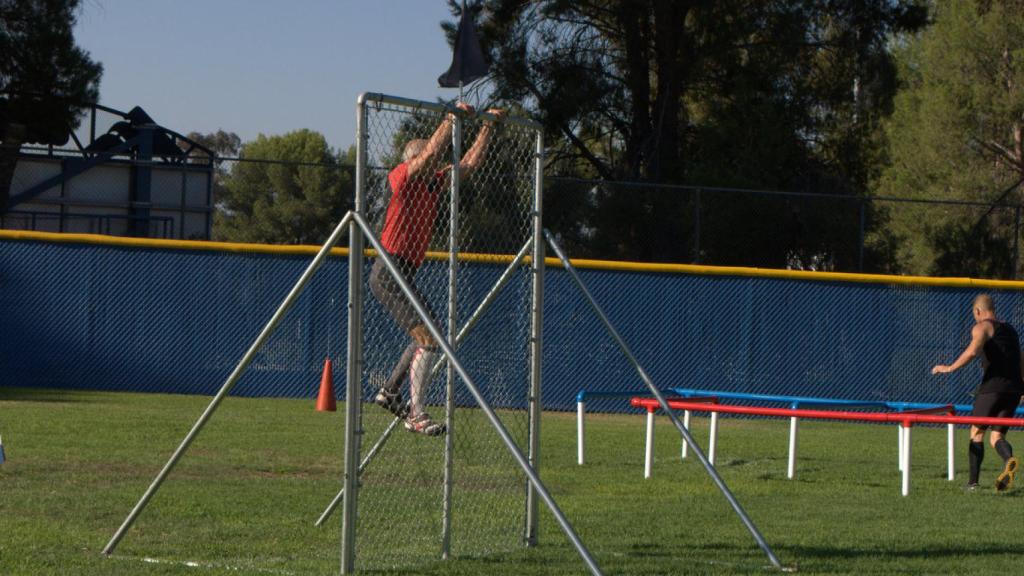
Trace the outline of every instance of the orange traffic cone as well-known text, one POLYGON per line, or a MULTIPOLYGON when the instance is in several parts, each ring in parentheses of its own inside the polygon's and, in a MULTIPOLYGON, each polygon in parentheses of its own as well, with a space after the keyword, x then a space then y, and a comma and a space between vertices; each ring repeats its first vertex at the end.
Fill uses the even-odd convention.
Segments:
POLYGON ((328 357, 324 365, 316 408, 317 411, 336 411, 336 401, 333 388, 333 379, 331 361, 328 357))

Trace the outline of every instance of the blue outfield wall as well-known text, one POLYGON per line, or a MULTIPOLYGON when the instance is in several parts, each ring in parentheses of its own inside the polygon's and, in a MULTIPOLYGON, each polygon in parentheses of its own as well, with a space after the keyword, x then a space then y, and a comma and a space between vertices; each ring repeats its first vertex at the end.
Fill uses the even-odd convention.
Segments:
MULTIPOLYGON (((930 376, 931 365, 952 362, 969 340, 971 300, 980 291, 995 295, 999 317, 1024 327, 1024 283, 954 279, 920 279, 685 266, 579 262, 581 276, 659 388, 686 387, 769 394, 915 402, 966 403, 981 374, 976 365, 944 377, 930 376)), ((0 237, 0 385, 7 386, 215 394, 311 260, 314 250, 202 243, 116 240, 88 237, 3 233, 0 237)), ((339 255, 329 258, 234 389, 233 396, 315 397, 325 357, 333 358, 338 397, 344 394, 347 259, 339 255)), ((645 387, 562 268, 551 265, 546 271, 543 376, 545 409, 571 410, 579 390, 643 391, 645 387)), ((507 362, 486 344, 523 317, 521 294, 499 299, 464 346, 468 366, 489 361, 493 366, 478 384, 484 389, 523 386, 510 409, 525 405, 528 368, 522 361, 507 362)), ((459 285, 474 307, 502 271, 503 265, 474 264, 473 280, 459 285)), ((627 399, 594 399, 587 410, 629 411, 627 399)), ((404 339, 396 329, 373 344, 400 351, 404 339)), ((458 402, 472 404, 465 391, 458 402)))

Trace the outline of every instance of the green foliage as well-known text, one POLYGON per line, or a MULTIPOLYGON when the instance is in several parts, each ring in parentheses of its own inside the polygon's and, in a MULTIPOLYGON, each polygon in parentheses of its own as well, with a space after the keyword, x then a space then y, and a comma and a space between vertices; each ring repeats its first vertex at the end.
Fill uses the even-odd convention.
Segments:
MULTIPOLYGON (((493 0, 478 2, 481 40, 492 59, 494 98, 524 102, 544 128, 553 153, 548 166, 560 174, 603 179, 851 194, 862 194, 880 159, 879 119, 888 111, 896 85, 888 41, 894 36, 920 28, 925 22, 924 2, 916 0, 803 1, 793 0, 704 2, 672 0, 543 1, 493 0)), ((734 207, 729 199, 710 197, 702 207, 714 218, 728 218, 730 225, 706 229, 700 252, 708 262, 784 266, 799 252, 798 260, 826 261, 829 266, 855 267, 858 217, 838 231, 824 203, 815 212, 803 205, 796 239, 770 231, 756 233, 746 245, 758 250, 735 249, 733 232, 763 229, 773 221, 792 219, 793 208, 777 201, 770 214, 756 206, 734 207)), ((624 257, 684 261, 691 257, 692 199, 686 194, 645 190, 627 200, 592 193, 588 219, 566 222, 559 234, 593 243, 626 246, 624 257), (624 228, 650 237, 647 249, 619 237, 624 228)))
POLYGON ((233 157, 237 155, 241 149, 242 143, 240 138, 235 132, 226 132, 222 129, 218 129, 217 131, 205 134, 197 132, 190 132, 187 137, 212 151, 216 157, 233 157))
POLYGON ((19 149, 23 143, 64 144, 78 124, 81 105, 96 101, 102 66, 92 60, 87 53, 75 45, 73 32, 79 0, 0 0, 0 143, 0 212, 5 210, 11 181, 19 149))
POLYGON ((319 244, 325 241, 336 224, 350 208, 354 192, 351 170, 355 153, 354 147, 340 155, 331 150, 323 136, 318 133, 303 129, 279 136, 261 136, 241 147, 240 160, 223 179, 223 187, 215 200, 217 207, 213 238, 226 241, 289 244, 319 244))
MULTIPOLYGON (((998 277, 1015 275, 1012 257, 1016 241, 1013 237, 1015 210, 988 206, 1022 201, 1019 184, 1024 177, 1024 157, 1022 153, 1022 129, 1024 114, 1024 4, 1018 0, 937 3, 933 26, 899 46, 896 52, 903 89, 896 98, 894 115, 886 125, 891 161, 878 181, 877 194, 932 200, 980 202, 984 205, 970 209, 946 207, 894 206, 890 209, 891 227, 887 234, 905 241, 898 254, 904 270, 914 273, 998 277)), ((875 241, 887 239, 880 234, 875 241)))

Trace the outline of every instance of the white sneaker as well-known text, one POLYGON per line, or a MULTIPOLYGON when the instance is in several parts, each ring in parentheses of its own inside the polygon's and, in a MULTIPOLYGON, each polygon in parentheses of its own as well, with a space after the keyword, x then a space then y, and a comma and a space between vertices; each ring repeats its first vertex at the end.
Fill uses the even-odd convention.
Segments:
POLYGON ((423 434, 429 436, 436 436, 443 435, 446 431, 445 424, 434 422, 428 414, 424 412, 414 417, 410 416, 406 418, 404 424, 406 429, 412 432, 423 434))

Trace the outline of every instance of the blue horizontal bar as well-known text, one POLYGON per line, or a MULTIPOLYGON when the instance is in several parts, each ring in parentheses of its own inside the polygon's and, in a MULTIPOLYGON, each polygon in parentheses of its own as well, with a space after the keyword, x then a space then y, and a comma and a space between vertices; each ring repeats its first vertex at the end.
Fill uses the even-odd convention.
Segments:
POLYGON ((673 392, 683 397, 696 396, 715 396, 722 398, 745 400, 756 400, 769 402, 788 403, 794 408, 802 404, 814 404, 852 407, 856 406, 865 407, 887 407, 887 403, 883 401, 873 401, 838 399, 796 396, 755 394, 751 393, 713 391, 699 389, 673 388, 673 392))
MULTIPOLYGON (((594 390, 589 390, 581 389, 576 396, 576 403, 584 402, 587 397, 623 397, 646 396, 651 396, 650 390, 620 391, 594 390)), ((666 391, 662 391, 662 394, 666 394, 666 391)))
MULTIPOLYGON (((731 392, 686 388, 673 388, 668 391, 682 397, 705 396, 714 396, 719 398, 739 400, 754 400, 768 402, 787 403, 794 409, 809 405, 875 408, 883 408, 900 412, 911 410, 934 408, 943 405, 939 404, 914 402, 874 401, 798 396, 757 394, 753 393, 731 392)), ((606 397, 619 397, 650 396, 649 391, 618 391, 581 389, 576 396, 577 403, 583 403, 587 398, 606 397)), ((973 409, 972 405, 958 404, 953 406, 957 413, 970 413, 973 409)), ((1024 406, 1016 410, 1016 415, 1024 415, 1024 406)))
MULTIPOLYGON (((789 403, 792 408, 797 408, 801 405, 815 405, 858 407, 880 407, 901 412, 908 410, 932 408, 943 405, 930 403, 881 401, 868 401, 845 399, 832 399, 828 398, 761 394, 715 391, 699 389, 673 388, 674 393, 684 397, 695 396, 716 396, 720 398, 743 400, 756 400, 770 402, 789 403)), ((958 404, 953 407, 958 412, 970 413, 973 409, 971 405, 958 404)), ((1016 414, 1024 415, 1024 407, 1016 409, 1016 414)))

